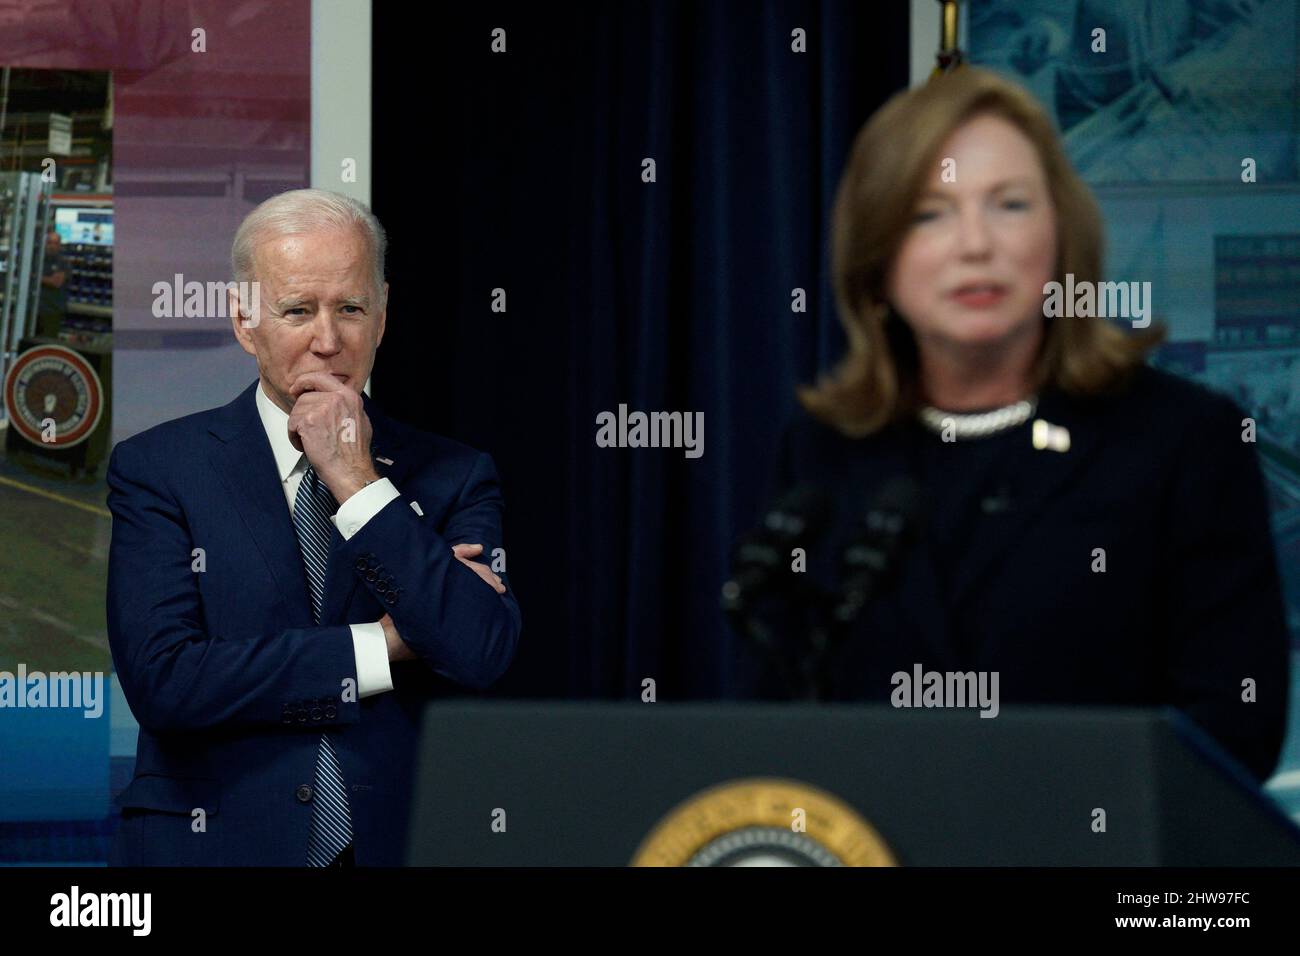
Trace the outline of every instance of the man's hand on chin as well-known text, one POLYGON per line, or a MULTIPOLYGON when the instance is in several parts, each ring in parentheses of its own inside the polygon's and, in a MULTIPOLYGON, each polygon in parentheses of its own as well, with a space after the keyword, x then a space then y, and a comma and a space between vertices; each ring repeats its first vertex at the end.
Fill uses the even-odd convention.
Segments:
POLYGON ((311 372, 300 375, 291 386, 289 394, 294 403, 288 419, 289 436, 295 447, 302 449, 319 478, 324 482, 340 505, 371 481, 379 478, 370 454, 372 428, 359 393, 327 372, 311 372))

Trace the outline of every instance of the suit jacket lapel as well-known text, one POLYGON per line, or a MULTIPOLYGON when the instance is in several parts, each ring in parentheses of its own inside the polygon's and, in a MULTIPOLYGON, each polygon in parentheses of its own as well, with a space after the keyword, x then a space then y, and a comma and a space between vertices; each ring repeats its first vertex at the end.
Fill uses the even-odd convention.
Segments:
POLYGON ((400 489, 399 482, 410 473, 418 464, 404 440, 399 426, 380 410, 372 398, 363 394, 363 403, 372 427, 371 453, 375 461, 375 467, 380 476, 389 478, 400 489))
POLYGON ((311 622, 312 614, 306 574, 291 517, 278 476, 276 462, 256 408, 255 389, 260 384, 255 381, 233 401, 219 410, 209 430, 216 438, 209 453, 209 460, 222 479, 233 502, 276 584, 276 589, 286 607, 290 622, 311 622))

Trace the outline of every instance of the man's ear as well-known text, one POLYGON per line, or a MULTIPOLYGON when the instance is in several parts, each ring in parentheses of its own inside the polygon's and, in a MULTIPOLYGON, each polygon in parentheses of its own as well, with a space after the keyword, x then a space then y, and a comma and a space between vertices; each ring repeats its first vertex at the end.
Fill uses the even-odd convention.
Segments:
POLYGON ((383 286, 381 302, 381 306, 378 317, 378 321, 379 327, 376 342, 376 348, 382 340, 386 326, 386 315, 389 290, 389 285, 386 281, 383 286))
POLYGON ((248 354, 256 356, 256 351, 252 339, 252 328, 244 325, 244 319, 240 312, 239 295, 237 289, 227 289, 228 303, 227 307, 235 336, 240 345, 248 354))

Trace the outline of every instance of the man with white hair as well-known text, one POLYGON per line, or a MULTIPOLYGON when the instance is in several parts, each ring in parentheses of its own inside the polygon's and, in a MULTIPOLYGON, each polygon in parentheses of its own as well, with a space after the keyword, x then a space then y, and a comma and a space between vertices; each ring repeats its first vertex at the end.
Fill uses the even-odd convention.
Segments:
POLYGON ((108 634, 120 683, 140 727, 134 779, 116 801, 122 814, 109 861, 117 865, 392 865, 402 863, 421 704, 434 698, 489 686, 513 658, 520 628, 520 610, 504 580, 499 482, 490 456, 387 418, 362 391, 386 327, 385 233, 365 204, 322 190, 295 190, 268 199, 247 216, 233 239, 232 262, 236 283, 257 283, 258 295, 229 292, 234 336, 257 363, 258 379, 226 406, 163 423, 116 445, 107 474, 113 523, 108 586, 108 634))

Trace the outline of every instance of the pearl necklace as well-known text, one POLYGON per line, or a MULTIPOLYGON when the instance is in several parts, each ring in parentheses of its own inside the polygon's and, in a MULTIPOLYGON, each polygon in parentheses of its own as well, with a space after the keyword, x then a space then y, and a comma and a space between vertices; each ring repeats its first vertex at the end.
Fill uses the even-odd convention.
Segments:
POLYGON ((1032 396, 1027 399, 986 412, 974 413, 957 413, 944 411, 928 405, 922 406, 917 413, 920 421, 928 430, 942 435, 950 429, 954 437, 960 439, 985 437, 1017 426, 1025 422, 1034 414, 1037 404, 1037 396, 1032 396))

